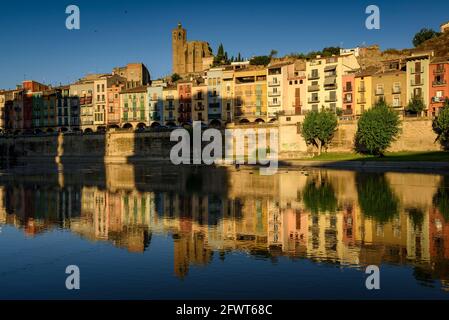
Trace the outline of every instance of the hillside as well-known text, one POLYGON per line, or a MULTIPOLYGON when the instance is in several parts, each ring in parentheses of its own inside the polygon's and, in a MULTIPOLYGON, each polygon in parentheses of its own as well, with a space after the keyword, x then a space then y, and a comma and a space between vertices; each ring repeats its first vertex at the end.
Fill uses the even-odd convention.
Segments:
POLYGON ((433 50, 435 54, 435 56, 446 57, 444 56, 449 56, 449 32, 446 32, 439 36, 426 41, 415 49, 418 51, 426 51, 433 50))

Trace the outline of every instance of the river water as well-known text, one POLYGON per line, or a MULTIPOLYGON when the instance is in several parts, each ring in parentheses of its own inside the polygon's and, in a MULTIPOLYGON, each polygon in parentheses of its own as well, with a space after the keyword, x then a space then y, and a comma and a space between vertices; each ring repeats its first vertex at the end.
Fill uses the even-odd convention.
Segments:
POLYGON ((37 167, 24 167, 1 172, 0 180, 0 299, 341 299, 411 299, 449 298, 449 176, 439 174, 297 169, 283 169, 273 176, 261 176, 257 169, 248 169, 162 166, 152 165, 120 165, 41 168, 37 167), (80 290, 67 290, 65 283, 68 276, 65 272, 68 265, 76 265, 80 271, 80 290), (365 283, 368 276, 365 271, 371 264, 379 267, 380 290, 367 290, 365 283))

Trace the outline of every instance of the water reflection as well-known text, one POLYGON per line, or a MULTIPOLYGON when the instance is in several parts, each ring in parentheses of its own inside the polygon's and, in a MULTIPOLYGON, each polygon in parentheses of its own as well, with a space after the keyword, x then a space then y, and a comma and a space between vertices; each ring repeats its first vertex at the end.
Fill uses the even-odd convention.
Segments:
POLYGON ((270 259, 275 262, 278 257, 283 256, 293 259, 305 258, 317 262, 352 267, 386 263, 413 266, 416 280, 427 285, 438 280, 446 289, 449 281, 449 262, 448 177, 428 174, 392 173, 369 174, 346 171, 281 171, 277 176, 261 176, 255 171, 206 168, 142 167, 121 165, 106 167, 105 172, 97 172, 95 168, 86 169, 62 170, 57 174, 33 174, 31 170, 24 174, 0 176, 0 224, 7 224, 22 229, 27 236, 34 237, 53 229, 65 229, 91 241, 106 241, 134 253, 141 253, 151 246, 152 237, 159 235, 169 235, 173 240, 173 273, 179 278, 187 278, 192 265, 208 266, 215 254, 225 263, 229 254, 239 251, 261 259, 270 259))

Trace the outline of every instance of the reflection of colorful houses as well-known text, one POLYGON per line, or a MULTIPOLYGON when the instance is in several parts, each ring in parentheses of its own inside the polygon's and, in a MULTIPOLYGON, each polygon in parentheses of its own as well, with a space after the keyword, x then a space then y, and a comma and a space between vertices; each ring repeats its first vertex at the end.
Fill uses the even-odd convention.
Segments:
MULTIPOLYGON (((423 175, 386 174, 386 180, 399 200, 399 214, 383 222, 365 216, 358 204, 354 173, 350 172, 322 173, 303 175, 300 171, 269 178, 250 174, 243 171, 235 173, 235 180, 229 182, 229 193, 202 192, 201 188, 187 193, 173 187, 173 180, 152 184, 165 191, 143 191, 119 174, 112 172, 106 188, 97 186, 75 187, 65 182, 64 187, 51 187, 15 184, 0 188, 0 222, 18 226, 28 234, 34 235, 56 226, 67 228, 86 239, 93 241, 108 241, 117 247, 140 253, 144 252, 150 244, 152 234, 172 234, 174 250, 174 272, 180 279, 187 275, 191 266, 201 266, 210 263, 214 251, 219 252, 220 259, 226 259, 227 252, 234 251, 265 257, 284 255, 291 257, 304 257, 316 261, 344 265, 361 265, 389 263, 411 264, 435 275, 437 279, 449 279, 449 249, 446 243, 449 238, 449 225, 439 211, 433 208, 432 198, 441 180, 439 176, 423 175), (337 200, 336 209, 311 213, 304 201, 302 192, 310 179, 327 181, 331 186, 337 200)), ((126 170, 133 178, 141 173, 126 170)), ((188 185, 198 186, 190 181, 188 185)))
POLYGON ((449 259, 449 223, 448 219, 443 216, 437 208, 431 208, 429 215, 429 227, 430 249, 430 256, 434 259, 449 259))

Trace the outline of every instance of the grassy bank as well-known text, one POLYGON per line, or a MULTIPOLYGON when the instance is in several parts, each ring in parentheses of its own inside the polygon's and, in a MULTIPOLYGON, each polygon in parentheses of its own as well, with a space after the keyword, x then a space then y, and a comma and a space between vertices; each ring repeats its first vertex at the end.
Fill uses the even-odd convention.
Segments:
POLYGON ((395 161, 400 162, 405 161, 405 162, 409 161, 440 162, 449 162, 449 152, 395 152, 393 153, 388 153, 383 157, 378 157, 366 155, 357 154, 353 153, 324 153, 320 155, 306 160, 319 161, 395 161))

